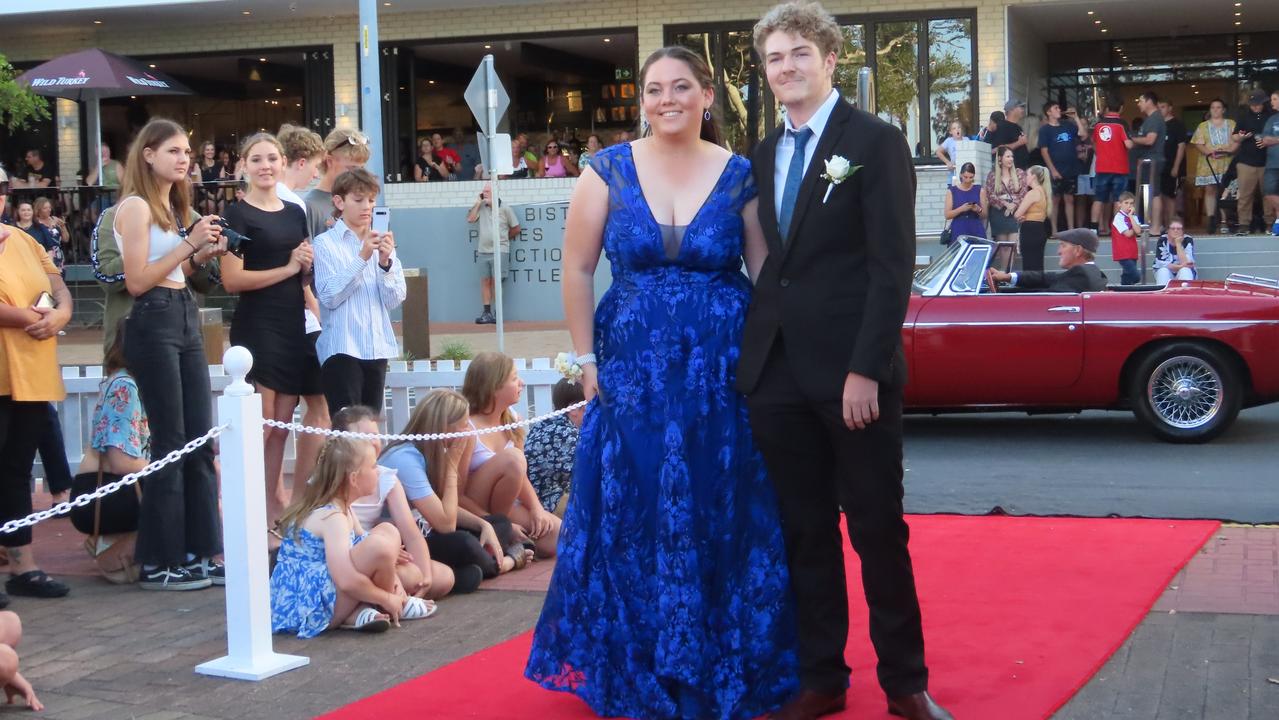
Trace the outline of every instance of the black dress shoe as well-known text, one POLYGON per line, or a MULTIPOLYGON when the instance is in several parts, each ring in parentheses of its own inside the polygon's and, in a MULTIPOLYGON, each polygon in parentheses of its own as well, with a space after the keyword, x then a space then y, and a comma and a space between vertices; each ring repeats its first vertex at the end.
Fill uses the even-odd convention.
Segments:
POLYGON ((812 720, 844 710, 846 703, 846 691, 842 690, 835 693, 825 693, 807 689, 803 689, 783 706, 769 715, 769 720, 812 720))
POLYGON ((933 700, 927 691, 924 691, 910 695, 892 698, 888 699, 888 710, 890 714, 910 720, 954 720, 952 715, 933 700))

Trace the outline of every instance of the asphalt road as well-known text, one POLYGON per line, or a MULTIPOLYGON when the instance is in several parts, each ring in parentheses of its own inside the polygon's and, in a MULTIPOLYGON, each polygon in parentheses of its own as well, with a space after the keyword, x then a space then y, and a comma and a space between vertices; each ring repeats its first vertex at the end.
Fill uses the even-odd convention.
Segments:
POLYGON ((1015 515, 1054 515, 1207 518, 1253 523, 1279 522, 1279 403, 1242 411, 1234 425, 1218 438, 1205 445, 1173 445, 1156 440, 1129 413, 1092 411, 1077 415, 1029 416, 1015 413, 941 416, 907 416, 905 423, 906 509, 912 513, 984 514, 997 507, 1015 515))

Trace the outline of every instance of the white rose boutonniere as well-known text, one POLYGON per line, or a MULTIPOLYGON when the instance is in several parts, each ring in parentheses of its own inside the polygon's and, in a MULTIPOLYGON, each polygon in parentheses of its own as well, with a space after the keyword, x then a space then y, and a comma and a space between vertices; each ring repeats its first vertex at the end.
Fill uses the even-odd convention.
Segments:
POLYGON ((834 155, 824 161, 826 171, 820 177, 828 181, 828 186, 822 203, 825 204, 834 188, 857 172, 863 166, 851 164, 845 157, 834 155))

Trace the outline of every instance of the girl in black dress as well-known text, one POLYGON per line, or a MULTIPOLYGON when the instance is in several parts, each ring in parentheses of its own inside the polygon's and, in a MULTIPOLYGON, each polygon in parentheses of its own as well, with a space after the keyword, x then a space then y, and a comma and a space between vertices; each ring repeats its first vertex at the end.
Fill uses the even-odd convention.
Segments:
MULTIPOLYGON (((248 348, 254 357, 250 378, 263 399, 263 417, 291 422, 300 396, 321 394, 320 369, 313 344, 306 338, 304 316, 304 287, 310 275, 313 256, 305 213, 296 205, 279 198, 277 184, 283 177, 285 155, 279 141, 267 132, 248 137, 242 147, 249 188, 243 201, 228 206, 224 216, 230 227, 252 239, 241 248, 242 257, 226 256, 221 265, 224 288, 241 295, 231 325, 231 343, 248 348)), ((288 504, 281 471, 288 430, 268 429, 265 438, 265 472, 268 484, 268 520, 273 523, 288 504)))

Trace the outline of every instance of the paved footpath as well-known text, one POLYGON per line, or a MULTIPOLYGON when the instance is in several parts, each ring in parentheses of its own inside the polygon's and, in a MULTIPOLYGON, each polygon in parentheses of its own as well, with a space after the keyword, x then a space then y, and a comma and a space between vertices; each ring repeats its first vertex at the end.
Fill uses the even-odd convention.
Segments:
MULTIPOLYGON (((146 718, 150 720, 261 718, 308 718, 407 680, 532 628, 554 563, 544 562, 488 583, 475 595, 445 599, 437 615, 376 637, 336 631, 309 642, 276 635, 276 650, 310 656, 310 666, 258 683, 220 680, 194 674, 193 666, 225 653, 224 594, 220 588, 190 593, 151 593, 101 582, 79 546, 79 536, 65 519, 38 526, 35 547, 43 567, 73 585, 70 597, 52 602, 15 598, 10 607, 23 617, 22 667, 47 707, 41 717, 63 720, 146 718)), ((1202 720, 1273 720, 1279 716, 1279 665, 1279 528, 1226 527, 1216 534, 1174 580, 1143 623, 1098 674, 1055 716, 1059 720, 1202 720)), ((413 714, 446 720, 448 713, 420 707, 413 714)), ((26 713, 0 706, 0 717, 27 717, 26 713)))

